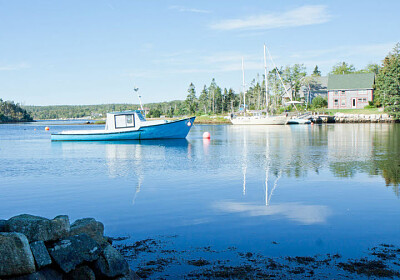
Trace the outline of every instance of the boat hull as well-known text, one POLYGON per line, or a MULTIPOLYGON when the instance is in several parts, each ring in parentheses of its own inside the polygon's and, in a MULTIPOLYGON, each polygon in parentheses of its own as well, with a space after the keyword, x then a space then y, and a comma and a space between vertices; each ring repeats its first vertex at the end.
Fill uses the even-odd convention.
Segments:
POLYGON ((267 117, 239 117, 231 119, 232 124, 237 125, 285 125, 287 122, 289 118, 285 116, 269 116, 267 117))
POLYGON ((90 131, 86 133, 63 133, 63 132, 51 135, 51 141, 106 141, 127 140, 174 139, 179 139, 186 138, 195 120, 195 116, 191 118, 188 118, 154 125, 144 126, 134 130, 114 131, 116 130, 110 131, 98 132, 90 133, 90 131))
POLYGON ((311 124, 311 121, 307 119, 303 119, 295 118, 296 119, 291 119, 286 123, 289 124, 311 124))

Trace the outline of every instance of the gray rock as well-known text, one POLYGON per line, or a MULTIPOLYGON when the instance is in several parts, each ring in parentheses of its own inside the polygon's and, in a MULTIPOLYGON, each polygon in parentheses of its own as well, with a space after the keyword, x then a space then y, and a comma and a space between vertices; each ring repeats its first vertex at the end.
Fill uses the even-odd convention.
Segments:
POLYGON ((77 267, 77 268, 69 273, 65 278, 68 280, 94 280, 96 279, 95 274, 91 268, 85 265, 83 266, 77 267))
POLYGON ((104 225, 100 222, 97 221, 93 218, 86 218, 77 220, 71 225, 70 230, 70 234, 72 235, 76 235, 84 233, 91 237, 93 239, 101 245, 108 241, 106 239, 103 235, 104 235, 104 225))
POLYGON ((64 272, 68 273, 76 267, 84 262, 89 262, 94 261, 98 259, 101 252, 99 244, 87 235, 85 234, 81 234, 66 238, 54 244, 54 247, 49 249, 49 252, 54 261, 64 272))
POLYGON ((26 236, 20 233, 13 232, 9 233, 0 233, 0 278, 3 276, 7 276, 25 274, 35 272, 35 266, 34 259, 27 240, 26 236))
POLYGON ((7 221, 5 220, 0 220, 0 232, 5 232, 9 231, 7 229, 7 221))
POLYGON ((63 280, 63 274, 56 270, 51 268, 45 268, 41 270, 34 273, 21 276, 12 278, 8 279, 10 280, 63 280))
POLYGON ((57 240, 69 234, 70 228, 68 216, 58 216, 51 220, 41 217, 25 214, 21 214, 23 215, 15 216, 8 220, 7 225, 8 231, 13 232, 11 231, 19 232, 25 234, 30 242, 39 241, 44 241, 57 240))
POLYGON ((114 277, 118 276, 129 275, 130 271, 129 266, 127 262, 124 258, 115 248, 110 245, 106 246, 98 260, 95 263, 95 271, 101 278, 108 277, 114 277))
POLYGON ((51 258, 49 254, 43 241, 38 241, 30 243, 30 247, 34 257, 36 264, 38 268, 39 269, 47 265, 51 264, 51 258))

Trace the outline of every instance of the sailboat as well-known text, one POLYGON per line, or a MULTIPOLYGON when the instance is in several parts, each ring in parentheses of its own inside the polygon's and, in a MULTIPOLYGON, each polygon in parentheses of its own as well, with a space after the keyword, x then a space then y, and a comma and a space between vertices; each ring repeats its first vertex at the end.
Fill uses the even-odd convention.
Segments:
POLYGON ((280 115, 270 115, 268 111, 269 104, 268 89, 267 71, 266 54, 266 46, 264 43, 264 61, 265 83, 266 105, 266 114, 264 115, 260 112, 256 114, 246 116, 246 93, 244 75, 244 63, 242 58, 243 89, 244 93, 244 112, 243 116, 231 116, 231 120, 232 124, 237 125, 285 125, 289 119, 288 114, 280 115))

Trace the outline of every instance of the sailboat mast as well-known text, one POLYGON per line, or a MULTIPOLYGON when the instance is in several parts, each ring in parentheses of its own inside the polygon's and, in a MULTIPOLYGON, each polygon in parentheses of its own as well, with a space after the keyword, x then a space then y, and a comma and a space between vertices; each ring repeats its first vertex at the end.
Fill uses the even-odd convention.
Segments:
POLYGON ((244 68, 244 59, 242 56, 242 76, 243 84, 244 100, 244 116, 246 113, 246 92, 245 83, 244 68))
POLYGON ((268 116, 269 101, 268 90, 268 86, 267 71, 266 54, 266 46, 264 43, 264 66, 265 88, 266 107, 266 112, 268 116))

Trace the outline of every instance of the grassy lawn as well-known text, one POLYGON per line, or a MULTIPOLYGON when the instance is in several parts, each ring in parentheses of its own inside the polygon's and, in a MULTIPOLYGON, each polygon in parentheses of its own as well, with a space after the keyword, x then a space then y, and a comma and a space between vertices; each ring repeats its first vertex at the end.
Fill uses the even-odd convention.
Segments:
POLYGON ((226 119, 222 116, 197 116, 195 122, 197 124, 231 124, 231 121, 227 119, 226 119))
POLYGON ((338 112, 348 114, 385 114, 385 112, 382 112, 378 111, 378 108, 359 109, 328 109, 324 108, 326 109, 318 109, 313 111, 321 113, 326 113, 330 115, 333 115, 338 112))

